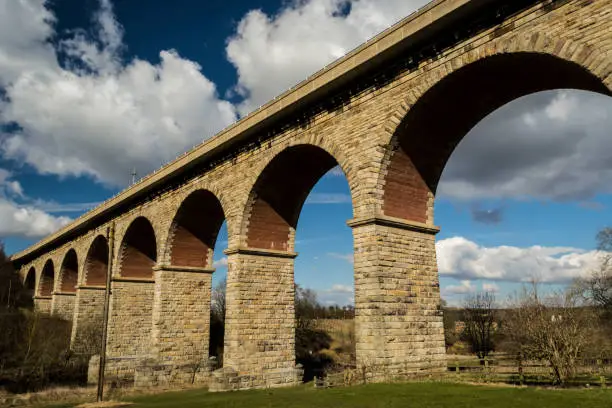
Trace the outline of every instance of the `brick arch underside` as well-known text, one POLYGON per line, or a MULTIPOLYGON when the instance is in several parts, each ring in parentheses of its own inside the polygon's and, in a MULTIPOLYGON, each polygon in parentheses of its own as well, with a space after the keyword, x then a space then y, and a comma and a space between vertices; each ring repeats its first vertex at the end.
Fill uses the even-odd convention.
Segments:
POLYGON ((153 278, 153 266, 155 265, 157 257, 157 250, 155 234, 153 227, 147 219, 143 217, 139 217, 134 220, 129 227, 123 239, 121 247, 121 265, 120 274, 122 277, 139 278, 153 278))
POLYGON ((225 218, 224 212, 220 202, 212 193, 206 190, 199 190, 192 193, 183 201, 174 219, 170 236, 171 263, 178 266, 201 267, 211 266, 212 254, 220 228, 225 218))
POLYGON ((247 246, 253 248, 280 250, 285 251, 289 250, 291 231, 295 229, 304 202, 312 188, 324 174, 338 164, 334 157, 324 150, 314 145, 297 145, 289 148, 277 155, 267 166, 257 180, 252 193, 250 213, 247 230, 247 246))
POLYGON ((94 240, 89 249, 85 262, 85 277, 84 281, 85 285, 94 286, 105 286, 108 272, 108 262, 109 250, 107 241, 105 237, 99 235, 94 240))
POLYGON ((76 288, 78 281, 78 265, 77 254, 72 248, 66 255, 62 263, 60 275, 60 291, 63 292, 72 293, 76 292, 76 288))
POLYGON ((391 144, 392 154, 388 165, 384 183, 383 210, 385 215, 424 223, 428 221, 429 199, 434 195, 444 167, 455 148, 465 135, 484 117, 512 100, 537 92, 558 89, 578 89, 610 95, 610 90, 595 76, 578 64, 548 54, 520 52, 491 56, 465 66, 450 74, 427 90, 411 107, 396 130, 391 144))
POLYGON ((45 264, 42 271, 40 279, 39 288, 39 296, 51 296, 53 292, 54 283, 55 275, 53 262, 49 260, 45 264))

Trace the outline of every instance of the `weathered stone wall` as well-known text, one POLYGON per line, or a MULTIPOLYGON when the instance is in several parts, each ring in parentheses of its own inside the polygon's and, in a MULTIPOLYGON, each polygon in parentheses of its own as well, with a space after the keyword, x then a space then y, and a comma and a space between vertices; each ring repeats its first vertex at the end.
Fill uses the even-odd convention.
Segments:
POLYGON ((34 299, 34 307, 36 311, 41 313, 50 314, 51 312, 52 301, 52 297, 48 296, 47 297, 39 296, 35 296, 34 299))
POLYGON ((356 311, 355 324, 357 360, 359 368, 365 368, 374 379, 381 380, 404 375, 422 370, 443 370, 445 363, 445 348, 438 276, 435 254, 434 232, 423 225, 420 232, 415 225, 410 225, 400 220, 392 220, 387 217, 374 220, 355 220, 353 228, 355 256, 355 297, 356 311))
POLYGON ((51 314, 65 320, 71 321, 73 320, 75 301, 75 293, 54 293, 52 299, 51 314))
POLYGON ((226 329, 224 343, 224 367, 232 368, 240 374, 250 374, 262 377, 270 372, 281 369, 292 369, 295 365, 295 330, 293 258, 292 254, 282 253, 275 254, 268 251, 257 254, 241 253, 229 253, 228 258, 228 272, 226 292, 226 329))
POLYGON ((159 363, 171 363, 177 365, 190 363, 194 364, 202 360, 207 360, 209 349, 212 270, 197 268, 179 270, 167 268, 154 271, 155 283, 152 317, 152 349, 159 363))
POLYGON ((152 357, 151 342, 152 312, 153 307, 154 287, 153 281, 119 280, 115 278, 111 284, 111 293, 107 339, 107 353, 108 357, 107 371, 111 376, 120 377, 133 377, 135 367, 143 358, 152 357))
POLYGON ((77 290, 71 338, 71 346, 74 351, 86 353, 96 353, 100 350, 90 350, 91 345, 96 343, 90 336, 101 336, 102 330, 105 292, 104 287, 86 286, 80 286, 77 290))

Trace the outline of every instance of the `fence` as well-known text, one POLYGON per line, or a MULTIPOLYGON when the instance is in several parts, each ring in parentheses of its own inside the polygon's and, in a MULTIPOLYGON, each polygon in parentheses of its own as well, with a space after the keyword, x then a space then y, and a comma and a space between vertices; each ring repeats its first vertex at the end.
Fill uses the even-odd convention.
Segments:
MULTIPOLYGON (((492 357, 481 360, 476 359, 448 360, 448 373, 457 380, 492 382, 502 382, 523 385, 551 385, 553 380, 552 369, 546 361, 519 361, 510 355, 498 354, 492 357)), ((601 357, 599 358, 581 358, 576 365, 576 376, 568 381, 564 385, 573 386, 612 386, 612 359, 601 357)))

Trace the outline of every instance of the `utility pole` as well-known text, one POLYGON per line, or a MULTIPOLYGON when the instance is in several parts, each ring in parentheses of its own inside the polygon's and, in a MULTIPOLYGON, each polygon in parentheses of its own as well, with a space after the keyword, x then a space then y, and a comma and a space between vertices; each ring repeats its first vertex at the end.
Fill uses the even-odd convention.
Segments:
POLYGON ((103 325, 102 340, 100 350, 99 370, 98 377, 97 398, 97 402, 103 401, 104 373, 105 373, 106 353, 107 333, 108 325, 111 281, 114 246, 114 223, 107 227, 108 257, 104 307, 103 318, 103 325))

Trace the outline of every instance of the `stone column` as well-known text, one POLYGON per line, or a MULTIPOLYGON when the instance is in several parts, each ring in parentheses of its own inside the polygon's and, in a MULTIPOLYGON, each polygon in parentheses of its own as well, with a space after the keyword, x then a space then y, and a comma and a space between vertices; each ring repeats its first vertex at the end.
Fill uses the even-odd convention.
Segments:
POLYGON ((226 294, 226 312, 224 346, 224 370, 235 370, 239 376, 246 376, 250 378, 249 386, 253 387, 295 384, 294 372, 295 366, 294 259, 297 253, 271 250, 249 249, 235 249, 224 251, 228 256, 228 272, 226 294))
POLYGON ((185 364, 192 364, 208 359, 209 351, 211 296, 212 275, 214 268, 186 267, 166 265, 154 269, 155 284, 152 317, 153 321, 152 328, 153 349, 159 362, 178 365, 185 364))
POLYGON ((94 354, 99 352, 99 342, 102 337, 102 331, 105 291, 105 286, 91 286, 83 285, 77 287, 75 302, 71 340, 71 347, 75 352, 82 353, 89 353, 94 354))
POLYGON ((68 321, 72 321, 73 319, 75 300, 76 293, 60 292, 54 292, 52 297, 51 312, 52 315, 68 321))
POLYGON ((51 312, 52 300, 52 296, 43 296, 37 295, 33 297, 34 301, 34 308, 37 312, 41 313, 50 314, 51 312))
POLYGON ((154 357, 151 348, 151 336, 154 283, 154 279, 138 278, 113 277, 111 283, 111 292, 107 338, 107 360, 106 373, 109 377, 128 380, 133 378, 135 367, 145 359, 154 357))
POLYGON ((405 376, 421 371, 440 371, 445 369, 445 347, 442 314, 440 307, 440 295, 435 248, 435 235, 439 230, 427 225, 384 216, 356 219, 347 222, 353 229, 354 240, 356 357, 358 368, 365 368, 371 381, 381 381, 405 376))

